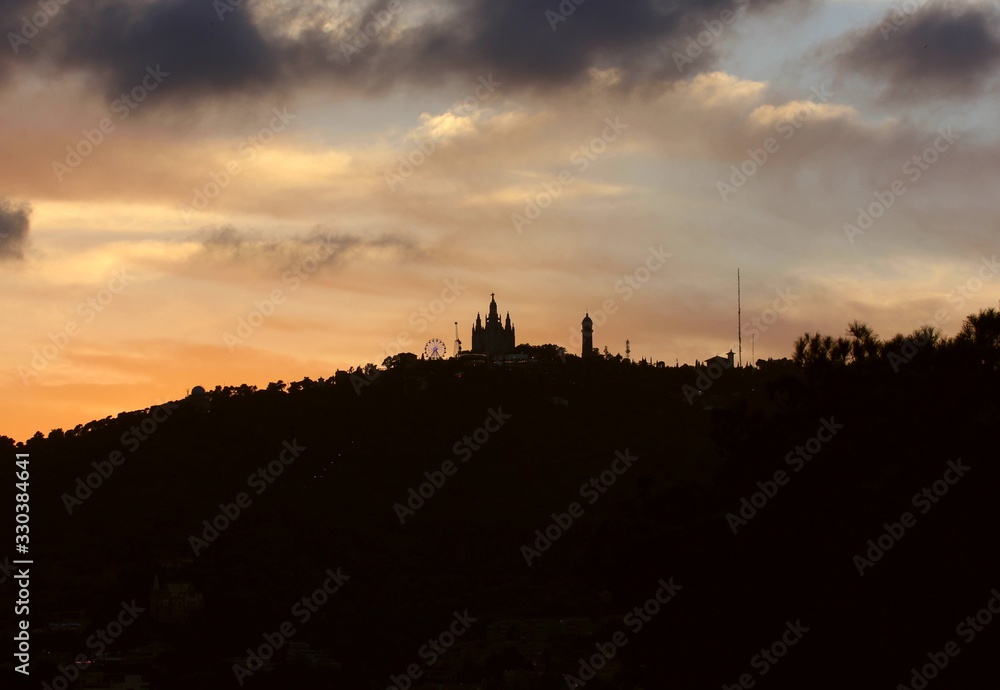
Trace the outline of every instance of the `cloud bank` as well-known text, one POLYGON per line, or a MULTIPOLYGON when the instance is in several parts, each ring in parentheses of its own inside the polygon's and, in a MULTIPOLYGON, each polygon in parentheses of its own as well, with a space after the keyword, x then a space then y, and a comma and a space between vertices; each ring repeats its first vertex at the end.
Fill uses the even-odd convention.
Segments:
MULTIPOLYGON (((571 0, 453 0, 431 3, 420 0, 324 3, 250 2, 190 0, 98 0, 66 3, 50 19, 40 15, 36 0, 8 0, 0 11, 0 28, 14 49, 0 52, 0 80, 15 66, 32 60, 66 71, 84 71, 114 97, 133 88, 149 66, 159 66, 172 75, 165 89, 185 98, 230 96, 317 82, 335 89, 380 91, 399 83, 432 84, 453 76, 470 77, 495 72, 516 88, 549 88, 579 83, 592 68, 621 70, 625 86, 651 79, 673 81, 681 76, 671 55, 727 12, 760 13, 779 6, 810 6, 811 0, 696 0, 575 3, 571 0)), ((712 68, 715 45, 707 46, 691 73, 712 68)))

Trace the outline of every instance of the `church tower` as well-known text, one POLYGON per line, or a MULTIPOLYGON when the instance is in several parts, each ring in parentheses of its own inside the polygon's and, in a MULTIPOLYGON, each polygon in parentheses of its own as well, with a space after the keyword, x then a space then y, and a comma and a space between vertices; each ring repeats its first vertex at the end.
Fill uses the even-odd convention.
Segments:
POLYGON ((589 312, 587 312, 582 322, 582 351, 581 356, 586 359, 593 356, 593 321, 589 316, 589 312))

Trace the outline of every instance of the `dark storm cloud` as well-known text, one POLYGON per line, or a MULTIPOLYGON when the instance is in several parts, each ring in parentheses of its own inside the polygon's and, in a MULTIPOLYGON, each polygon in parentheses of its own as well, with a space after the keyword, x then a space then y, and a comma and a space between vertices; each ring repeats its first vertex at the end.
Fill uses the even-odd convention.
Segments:
MULTIPOLYGON (((773 6, 808 6, 812 0, 637 0, 632 2, 553 0, 448 0, 436 4, 434 18, 416 26, 407 16, 407 0, 400 0, 393 13, 385 0, 357 9, 348 24, 327 5, 307 1, 282 10, 247 0, 224 12, 228 0, 91 0, 70 0, 20 51, 0 53, 0 70, 26 60, 41 59, 67 70, 83 68, 102 79, 111 97, 133 88, 149 67, 158 65, 171 76, 164 90, 195 96, 206 93, 222 95, 314 82, 361 90, 388 88, 401 80, 425 84, 453 75, 472 77, 494 73, 510 88, 560 86, 582 79, 591 67, 622 69, 625 84, 651 78, 680 78, 672 55, 728 10, 760 11, 773 6), (370 38, 360 32, 372 27, 372 12, 391 19, 384 27, 368 31, 370 38)), ((7 0, 0 14, 4 34, 21 31, 22 18, 39 8, 32 0, 7 0)), ((714 45, 709 45, 686 76, 712 67, 714 45)))
MULTIPOLYGON (((15 57, 48 59, 65 68, 86 69, 102 79, 110 95, 129 91, 140 84, 148 67, 160 67, 176 79, 178 90, 225 92, 273 83, 279 77, 275 52, 252 23, 250 11, 242 8, 220 15, 211 2, 204 0, 160 0, 149 2, 126 2, 122 0, 100 0, 89 2, 69 0, 27 44, 19 44, 15 57)), ((24 17, 31 19, 38 3, 13 0, 20 10, 9 8, 3 15, 6 29, 24 35, 24 17)))
POLYGON ((15 205, 0 198, 0 261, 13 260, 24 260, 23 250, 26 243, 30 224, 29 218, 30 214, 30 207, 15 205))
POLYGON ((984 6, 968 7, 958 11, 952 6, 930 5, 910 15, 897 10, 890 11, 879 23, 862 33, 842 40, 845 46, 836 59, 842 72, 858 74, 884 84, 881 94, 884 99, 905 101, 946 97, 971 97, 980 93, 988 80, 994 76, 1000 63, 1000 32, 998 28, 998 11, 984 6))

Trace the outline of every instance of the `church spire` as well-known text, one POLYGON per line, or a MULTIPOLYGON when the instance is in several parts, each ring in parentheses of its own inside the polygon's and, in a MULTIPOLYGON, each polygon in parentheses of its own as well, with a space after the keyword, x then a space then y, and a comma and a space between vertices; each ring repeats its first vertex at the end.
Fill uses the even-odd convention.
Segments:
POLYGON ((499 321, 499 317, 498 313, 497 304, 495 300, 495 293, 491 293, 491 301, 489 306, 489 310, 488 321, 499 321))

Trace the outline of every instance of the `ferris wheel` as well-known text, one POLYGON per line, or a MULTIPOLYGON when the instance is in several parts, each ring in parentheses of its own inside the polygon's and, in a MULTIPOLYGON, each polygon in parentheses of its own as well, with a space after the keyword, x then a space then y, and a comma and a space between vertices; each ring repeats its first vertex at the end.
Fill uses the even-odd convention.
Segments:
POLYGON ((427 359, 435 360, 443 358, 446 352, 446 347, 444 342, 437 338, 431 338, 426 344, 424 350, 424 354, 427 359))

